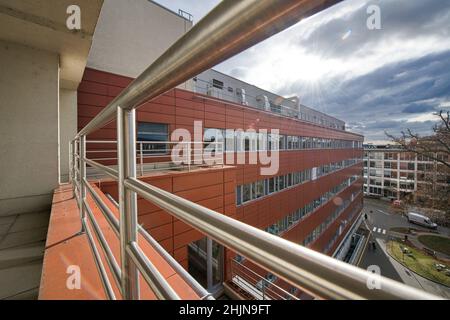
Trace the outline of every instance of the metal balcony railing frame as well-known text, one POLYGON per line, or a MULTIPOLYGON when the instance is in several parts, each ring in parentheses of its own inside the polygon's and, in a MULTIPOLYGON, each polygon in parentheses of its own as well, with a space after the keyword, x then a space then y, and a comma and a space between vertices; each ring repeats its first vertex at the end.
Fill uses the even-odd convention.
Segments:
MULTIPOLYGON (((209 142, 159 141, 136 141, 137 148, 136 155, 139 175, 141 176, 150 171, 164 170, 162 165, 166 165, 166 170, 181 169, 185 168, 189 172, 194 168, 209 166, 225 166, 224 157, 224 142, 209 142), (183 151, 183 156, 176 155, 180 158, 175 162, 171 160, 167 161, 171 156, 171 151, 173 151, 173 146, 180 146, 181 144, 183 151), (161 145, 165 148, 153 150, 144 149, 144 145, 161 145), (203 154, 205 144, 209 149, 209 156, 203 154), (147 159, 161 159, 153 162, 146 162, 147 159), (200 161, 195 158, 198 153, 202 155, 200 161), (158 164, 155 168, 150 169, 145 167, 153 165, 158 164)), ((117 161, 118 157, 105 156, 101 157, 98 156, 87 159, 87 163, 93 166, 100 161, 117 161), (95 163, 92 165, 92 160, 95 163)), ((88 147, 85 154, 108 154, 117 153, 117 149, 94 149, 88 150, 88 147)), ((117 141, 105 140, 87 140, 85 144, 117 144, 117 141)), ((88 176, 90 177, 96 173, 91 173, 88 176)))
POLYGON ((283 239, 206 208, 141 181, 136 178, 136 118, 135 109, 144 102, 160 95, 224 60, 285 29, 302 19, 333 5, 340 0, 248 0, 242 1, 224 0, 171 47, 125 89, 76 135, 70 146, 71 177, 74 193, 78 201, 83 226, 82 231, 87 234, 107 297, 112 299, 116 298, 91 232, 91 225, 104 252, 107 263, 124 299, 139 299, 139 273, 144 278, 159 299, 181 299, 146 256, 138 244, 138 235, 142 234, 192 287, 201 298, 209 297, 207 291, 203 288, 159 246, 155 240, 139 228, 137 221, 137 194, 141 196, 224 246, 242 255, 278 277, 316 297, 330 299, 437 299, 434 296, 383 277, 376 277, 371 273, 283 239), (117 143, 118 171, 86 158, 86 136, 117 117, 117 143), (97 168, 118 182, 119 196, 119 217, 118 221, 86 179, 86 165, 97 168), (116 262, 95 220, 86 198, 88 191, 120 239, 120 261, 116 262), (373 280, 378 281, 379 289, 370 289, 366 283, 373 280))
POLYGON ((270 281, 235 259, 232 259, 230 268, 231 270, 231 279, 234 283, 240 287, 245 290, 245 285, 250 285, 253 287, 253 291, 259 293, 253 296, 259 300, 284 300, 288 298, 292 300, 299 300, 299 298, 274 283, 270 281), (261 285, 258 288, 258 282, 261 285))

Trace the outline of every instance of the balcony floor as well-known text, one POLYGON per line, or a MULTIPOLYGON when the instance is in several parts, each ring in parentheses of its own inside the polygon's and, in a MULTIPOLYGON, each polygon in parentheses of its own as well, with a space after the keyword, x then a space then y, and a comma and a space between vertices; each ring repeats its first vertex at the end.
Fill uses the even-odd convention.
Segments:
POLYGON ((43 261, 45 242, 47 232, 49 217, 49 212, 43 211, 0 217, 0 299, 37 299, 43 261))
MULTIPOLYGON (((64 185, 55 190, 48 234, 46 243, 44 261, 39 294, 39 299, 48 300, 80 300, 106 299, 106 297, 86 234, 80 234, 81 222, 76 200, 72 197, 72 190, 70 185, 64 185), (68 271, 68 266, 79 266, 81 283, 80 289, 70 289, 66 284, 70 275, 68 271)), ((199 297, 187 283, 176 273, 159 253, 145 241, 143 237, 139 235, 139 243, 141 248, 154 265, 182 299, 199 299, 199 297)), ((101 229, 117 261, 119 262, 119 247, 117 238, 100 211, 94 204, 93 200, 88 196, 88 202, 101 229)), ((109 270, 100 246, 96 240, 96 245, 102 257, 102 261, 116 296, 120 300, 120 293, 109 270)), ((141 299, 156 299, 155 295, 141 277, 141 299)), ((107 204, 109 199, 95 186, 96 191, 107 204)), ((118 210, 111 204, 110 208, 116 215, 118 210)))

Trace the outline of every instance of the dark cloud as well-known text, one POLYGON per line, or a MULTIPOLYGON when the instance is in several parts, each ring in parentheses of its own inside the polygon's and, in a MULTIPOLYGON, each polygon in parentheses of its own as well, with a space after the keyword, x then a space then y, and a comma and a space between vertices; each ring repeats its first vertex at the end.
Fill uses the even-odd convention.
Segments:
MULTIPOLYGON (((301 99, 302 103, 346 121, 348 129, 365 135, 367 140, 386 140, 385 131, 396 134, 408 128, 420 133, 430 133, 434 123, 426 117, 420 117, 438 110, 441 103, 450 101, 450 52, 448 44, 442 48, 433 48, 450 39, 450 0, 346 0, 306 20, 220 65, 219 70, 232 76, 248 81, 256 68, 260 68, 255 57, 269 49, 282 45, 287 48, 301 48, 305 54, 310 54, 320 57, 326 61, 331 59, 345 64, 348 70, 338 75, 332 71, 313 84, 304 80, 277 81, 277 88, 271 89, 282 95, 297 94, 301 99), (366 9, 371 4, 378 5, 381 10, 381 30, 368 30, 366 26, 368 15, 366 9), (395 55, 395 51, 387 49, 419 48, 413 55, 403 54, 396 59, 376 54, 387 51, 395 55), (358 68, 365 67, 353 61, 358 60, 373 64, 373 56, 378 58, 379 65, 371 66, 366 73, 358 72, 358 68)), ((193 12, 197 19, 220 1, 216 0, 195 1, 190 0, 156 0, 175 9, 180 8, 193 12), (208 10, 204 8, 206 3, 208 10)), ((267 74, 268 79, 274 75, 267 74)))
POLYGON ((365 135, 368 140, 385 139, 384 130, 397 134, 409 127, 417 132, 431 132, 433 122, 429 121, 420 122, 416 121, 407 122, 405 115, 414 116, 414 114, 429 113, 439 109, 441 102, 450 100, 450 51, 439 54, 434 54, 415 60, 383 66, 368 74, 345 81, 338 79, 331 79, 327 82, 313 87, 300 81, 286 86, 281 90, 283 94, 298 92, 302 99, 302 103, 346 121, 349 129, 365 135))
POLYGON ((409 114, 416 113, 422 113, 430 111, 434 111, 435 109, 433 106, 421 104, 413 104, 403 109, 402 113, 411 113, 409 114))
MULTIPOLYGON (((334 19, 318 27, 306 37, 302 34, 292 38, 292 43, 318 53, 325 57, 353 57, 366 55, 368 51, 386 41, 391 41, 400 43, 406 39, 413 39, 419 36, 431 36, 450 37, 450 6, 448 1, 436 0, 399 0, 365 1, 343 1, 339 6, 355 6, 360 7, 339 19, 334 19), (381 30, 368 30, 366 22, 368 18, 367 7, 371 4, 379 6, 381 15, 381 30), (342 42, 342 37, 350 30, 351 34, 342 42)), ((325 11, 318 15, 316 19, 331 13, 325 11)))

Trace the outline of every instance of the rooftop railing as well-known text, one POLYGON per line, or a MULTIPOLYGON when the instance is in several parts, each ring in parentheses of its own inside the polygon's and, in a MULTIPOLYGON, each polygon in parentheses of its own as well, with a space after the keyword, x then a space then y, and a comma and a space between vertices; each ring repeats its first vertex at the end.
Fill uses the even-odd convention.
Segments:
MULTIPOLYGON (((289 118, 293 118, 325 127, 338 130, 345 130, 345 123, 342 121, 329 116, 300 104, 294 102, 289 98, 278 97, 279 100, 284 101, 281 103, 275 100, 278 99, 270 99, 265 95, 253 96, 247 92, 238 94, 238 92, 231 88, 234 91, 230 92, 227 87, 216 87, 213 82, 200 79, 198 77, 193 79, 195 79, 193 88, 196 93, 210 96, 218 99, 230 101, 236 104, 242 105, 246 107, 259 109, 270 113, 289 118)), ((201 99, 208 99, 206 96, 196 96, 201 99)))
POLYGON ((242 1, 224 0, 171 47, 121 93, 98 115, 82 129, 71 143, 71 179, 80 210, 83 230, 87 234, 107 297, 113 299, 117 298, 93 237, 92 227, 106 258, 107 265, 124 299, 140 299, 139 276, 143 276, 158 299, 179 299, 180 297, 143 252, 138 242, 139 233, 144 236, 202 298, 210 298, 209 293, 163 250, 154 239, 137 225, 137 194, 226 247, 242 255, 279 278, 315 297, 326 299, 433 299, 437 297, 380 276, 374 278, 373 274, 278 237, 199 205, 139 180, 136 173, 136 128, 135 109, 146 100, 154 98, 211 67, 305 18, 338 2, 334 0, 248 0, 242 1), (86 136, 117 117, 117 170, 86 157, 86 136), (94 167, 118 182, 119 194, 119 220, 115 217, 90 184, 86 177, 86 166, 94 167), (106 240, 97 224, 87 199, 88 192, 120 240, 120 261, 116 261, 106 240), (375 279, 378 289, 373 289, 367 284, 375 279))

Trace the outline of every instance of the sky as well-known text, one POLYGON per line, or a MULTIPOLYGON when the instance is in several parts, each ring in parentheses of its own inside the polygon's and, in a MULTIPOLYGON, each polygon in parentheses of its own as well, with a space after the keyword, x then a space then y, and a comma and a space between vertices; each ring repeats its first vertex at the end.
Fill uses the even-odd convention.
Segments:
MULTIPOLYGON (((346 0, 293 26, 215 67, 215 69, 265 89, 284 96, 298 95, 303 104, 341 119, 347 123, 347 129, 364 135, 367 142, 387 141, 386 132, 396 135, 408 128, 422 135, 429 134, 438 117, 434 114, 440 110, 450 111, 450 0, 346 0), (369 30, 367 20, 374 13, 367 10, 371 4, 380 7, 380 29, 369 30)), ((182 9, 194 15, 194 23, 198 21, 220 2, 219 0, 156 0, 161 4, 173 10, 182 9)))

